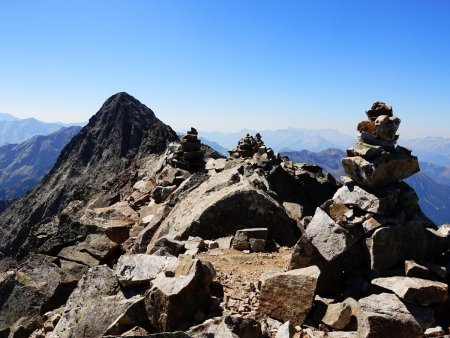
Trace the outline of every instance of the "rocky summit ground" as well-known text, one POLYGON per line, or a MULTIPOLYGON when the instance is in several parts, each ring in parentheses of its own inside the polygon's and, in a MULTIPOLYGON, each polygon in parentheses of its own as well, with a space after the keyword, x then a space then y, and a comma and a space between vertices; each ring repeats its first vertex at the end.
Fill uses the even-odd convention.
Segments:
POLYGON ((194 127, 180 138, 147 107, 126 93, 119 93, 108 99, 100 110, 64 149, 55 166, 35 189, 6 209, 0 221, 0 337, 62 337, 191 337, 195 338, 324 337, 436 337, 447 335, 450 322, 450 303, 448 299, 450 225, 435 226, 421 211, 414 190, 401 180, 419 171, 417 158, 407 149, 397 145, 400 120, 389 105, 377 101, 367 112, 367 118, 357 126, 361 136, 343 159, 346 177, 341 184, 315 164, 295 163, 273 151, 260 134, 244 136, 226 158, 201 143, 194 127))

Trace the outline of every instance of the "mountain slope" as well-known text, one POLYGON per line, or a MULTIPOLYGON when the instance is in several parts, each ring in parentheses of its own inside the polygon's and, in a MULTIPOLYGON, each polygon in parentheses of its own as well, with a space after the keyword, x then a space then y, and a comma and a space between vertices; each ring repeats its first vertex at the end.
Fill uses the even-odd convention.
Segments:
POLYGON ((43 177, 53 166, 56 161, 58 156, 65 145, 80 131, 81 127, 74 126, 61 129, 49 135, 43 136, 35 136, 28 140, 20 144, 14 145, 7 145, 0 147, 0 200, 5 200, 16 199, 38 184, 43 177))
POLYGON ((164 151, 168 143, 178 139, 177 135, 171 128, 160 121, 150 109, 131 96, 125 93, 118 93, 109 98, 95 115, 90 119, 88 124, 68 143, 61 153, 55 165, 48 175, 44 177, 40 184, 23 198, 12 205, 3 213, 0 222, 0 253, 4 256, 15 255, 32 227, 47 217, 51 217, 62 210, 72 200, 88 201, 96 192, 107 189, 107 182, 116 177, 138 160, 150 154, 164 151))
POLYGON ((450 186, 438 183, 424 173, 421 172, 405 180, 414 188, 419 198, 419 204, 424 213, 434 222, 439 225, 450 223, 450 186))
POLYGON ((432 163, 426 162, 422 162, 421 160, 420 165, 421 171, 428 175, 428 176, 433 178, 436 182, 448 185, 450 185, 450 166, 443 166, 432 163))

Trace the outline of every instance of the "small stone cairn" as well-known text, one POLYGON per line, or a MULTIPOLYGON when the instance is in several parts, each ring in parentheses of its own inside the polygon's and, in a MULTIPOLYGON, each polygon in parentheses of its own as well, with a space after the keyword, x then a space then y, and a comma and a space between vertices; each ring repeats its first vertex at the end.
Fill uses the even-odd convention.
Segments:
POLYGON ((397 145, 396 143, 399 137, 396 133, 400 125, 401 120, 397 117, 393 115, 392 107, 382 102, 375 102, 370 110, 366 111, 368 119, 359 123, 357 129, 360 133, 355 147, 347 150, 347 157, 342 161, 346 174, 358 184, 362 186, 373 187, 381 186, 400 181, 420 171, 417 157, 411 155, 411 150, 397 145))
POLYGON ((191 131, 187 131, 186 135, 182 136, 180 144, 176 143, 170 145, 168 149, 168 163, 174 167, 192 171, 198 171, 204 169, 205 165, 204 156, 205 152, 201 148, 201 141, 197 137, 198 133, 195 128, 191 127, 191 131))
POLYGON ((239 140, 237 147, 229 150, 229 157, 236 159, 250 159, 252 163, 256 164, 256 165, 261 167, 265 167, 281 163, 281 158, 276 154, 274 152, 272 148, 266 147, 264 143, 260 134, 256 133, 254 137, 249 134, 239 140))

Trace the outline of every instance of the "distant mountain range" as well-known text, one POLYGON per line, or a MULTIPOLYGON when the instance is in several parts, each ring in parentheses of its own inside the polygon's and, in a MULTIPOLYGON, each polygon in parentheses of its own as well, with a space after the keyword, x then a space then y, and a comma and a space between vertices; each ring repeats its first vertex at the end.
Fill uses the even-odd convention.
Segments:
POLYGON ((401 143, 407 147, 414 150, 414 153, 418 156, 421 161, 428 162, 440 165, 450 167, 450 138, 438 137, 425 137, 425 138, 406 140, 401 143))
POLYGON ((275 152, 292 150, 307 149, 314 151, 320 151, 329 148, 339 148, 344 149, 350 146, 354 143, 354 137, 342 133, 333 129, 318 129, 316 130, 308 129, 288 128, 286 129, 257 131, 255 130, 245 129, 238 132, 229 133, 217 132, 206 132, 202 131, 198 134, 208 140, 215 142, 225 149, 234 148, 240 139, 248 133, 253 135, 258 132, 261 134, 265 144, 273 148, 275 152))
POLYGON ((9 144, 17 144, 37 135, 47 135, 56 131, 63 127, 76 126, 81 126, 85 123, 74 124, 52 123, 43 122, 34 118, 20 119, 9 114, 0 113, 0 145, 9 144))
POLYGON ((0 200, 11 200, 22 196, 29 190, 35 187, 44 176, 48 173, 55 163, 61 151, 68 142, 80 131, 81 127, 75 126, 71 127, 61 128, 57 131, 48 135, 42 136, 35 136, 26 141, 19 144, 8 144, 0 147, 0 200))

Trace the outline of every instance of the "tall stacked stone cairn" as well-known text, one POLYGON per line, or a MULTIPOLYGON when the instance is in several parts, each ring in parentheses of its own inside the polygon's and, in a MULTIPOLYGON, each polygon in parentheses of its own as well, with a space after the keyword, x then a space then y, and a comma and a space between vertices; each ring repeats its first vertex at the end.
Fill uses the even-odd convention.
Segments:
POLYGON ((343 178, 344 184, 332 198, 316 209, 314 216, 303 218, 304 232, 294 249, 290 265, 291 270, 316 265, 321 270, 316 290, 316 301, 305 323, 315 327, 325 326, 329 330, 354 331, 357 337, 412 337, 435 336, 431 332, 448 333, 450 322, 450 304, 448 300, 448 290, 450 262, 450 227, 446 225, 438 228, 421 212, 415 191, 407 184, 401 181, 419 171, 417 157, 411 155, 411 151, 396 144, 400 119, 393 115, 392 108, 381 102, 377 102, 366 112, 369 119, 358 124, 358 130, 361 134, 354 148, 348 149, 348 156, 342 160, 347 177, 343 178), (351 307, 351 316, 342 317, 347 306, 351 307))
POLYGON ((204 157, 205 153, 201 148, 201 142, 198 138, 198 133, 195 128, 191 127, 191 131, 187 131, 186 135, 181 137, 181 143, 174 143, 168 146, 168 151, 169 153, 167 157, 169 164, 176 168, 180 168, 186 170, 194 171, 198 171, 204 169, 205 165, 204 157))
POLYGON ((357 129, 361 133, 355 146, 347 150, 348 157, 344 158, 342 162, 347 175, 353 179, 359 185, 371 187, 375 187, 397 182, 412 175, 420 170, 417 157, 411 155, 410 149, 395 145, 399 137, 396 133, 400 125, 401 120, 397 117, 393 115, 392 107, 382 102, 375 102, 370 110, 366 111, 368 119, 359 123, 357 129))

